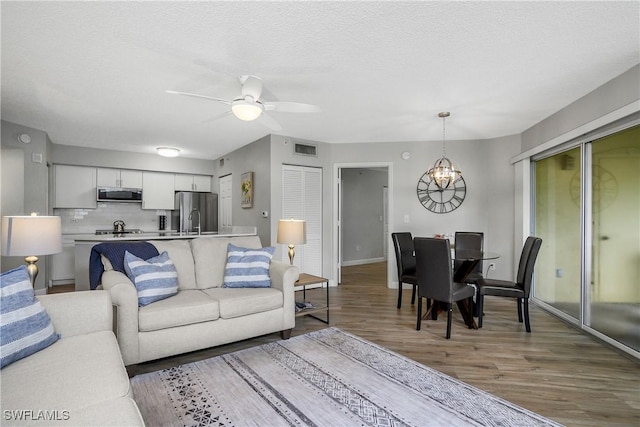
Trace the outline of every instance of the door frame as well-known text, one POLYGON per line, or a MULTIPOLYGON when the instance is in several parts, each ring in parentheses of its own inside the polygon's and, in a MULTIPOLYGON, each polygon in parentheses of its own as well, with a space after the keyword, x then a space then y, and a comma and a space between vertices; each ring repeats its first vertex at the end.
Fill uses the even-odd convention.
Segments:
MULTIPOLYGON (((341 171, 343 169, 376 168, 383 167, 387 168, 388 208, 388 219, 394 219, 394 214, 393 209, 394 205, 393 200, 393 162, 349 162, 345 163, 334 163, 332 178, 333 176, 332 190, 333 194, 332 231, 332 240, 333 244, 332 253, 332 271, 335 275, 336 285, 339 285, 341 279, 342 229, 341 231, 342 208, 342 198, 341 171)), ((387 287, 391 289, 391 278, 392 274, 389 270, 392 263, 387 263, 387 287)), ((389 233, 393 231, 392 220, 389 223, 389 233)), ((390 248, 387 247, 387 253, 391 253, 390 248)), ((387 246, 391 244, 388 241, 387 246)))

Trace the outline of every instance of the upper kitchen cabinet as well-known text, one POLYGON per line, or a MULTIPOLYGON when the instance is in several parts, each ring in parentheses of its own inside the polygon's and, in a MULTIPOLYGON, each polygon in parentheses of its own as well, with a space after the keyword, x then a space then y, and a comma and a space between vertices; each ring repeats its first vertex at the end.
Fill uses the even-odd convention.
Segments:
POLYGON ((96 194, 96 168, 91 167, 60 165, 54 165, 53 204, 53 208, 87 208, 94 209, 97 207, 96 194))
POLYGON ((144 171, 142 178, 142 209, 149 209, 170 210, 174 210, 174 174, 170 173, 154 172, 150 172, 144 171))
POLYGON ((142 188, 142 171, 132 170, 124 170, 108 168, 97 168, 97 187, 112 187, 135 188, 142 188))
POLYGON ((201 175, 175 174, 175 191, 190 191, 207 192, 211 192, 211 176, 201 175))

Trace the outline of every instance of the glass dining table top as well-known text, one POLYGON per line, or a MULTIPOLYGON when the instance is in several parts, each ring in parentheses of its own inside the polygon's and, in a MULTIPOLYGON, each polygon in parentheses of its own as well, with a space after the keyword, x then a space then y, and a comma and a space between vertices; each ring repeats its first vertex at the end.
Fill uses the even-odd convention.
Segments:
POLYGON ((469 261, 490 260, 500 258, 500 254, 496 252, 490 251, 484 251, 465 249, 460 249, 453 252, 453 258, 458 261, 469 261))

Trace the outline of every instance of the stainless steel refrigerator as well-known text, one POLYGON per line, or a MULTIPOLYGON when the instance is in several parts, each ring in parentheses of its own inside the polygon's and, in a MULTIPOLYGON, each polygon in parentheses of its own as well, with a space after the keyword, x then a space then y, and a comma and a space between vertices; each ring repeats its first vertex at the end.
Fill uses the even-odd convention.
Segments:
POLYGON ((171 228, 180 232, 192 232, 197 233, 200 226, 200 232, 214 232, 218 231, 218 195, 213 193, 197 192, 175 192, 175 208, 172 212, 172 217, 171 228))

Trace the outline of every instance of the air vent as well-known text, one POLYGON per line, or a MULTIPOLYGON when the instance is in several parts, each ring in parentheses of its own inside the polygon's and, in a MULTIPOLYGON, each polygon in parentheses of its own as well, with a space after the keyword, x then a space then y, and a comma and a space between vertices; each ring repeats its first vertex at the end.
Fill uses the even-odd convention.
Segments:
POLYGON ((305 144, 295 143, 294 146, 294 152, 295 154, 311 156, 317 156, 317 146, 313 145, 309 145, 305 144))

